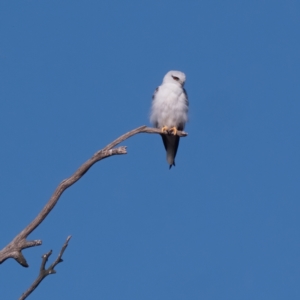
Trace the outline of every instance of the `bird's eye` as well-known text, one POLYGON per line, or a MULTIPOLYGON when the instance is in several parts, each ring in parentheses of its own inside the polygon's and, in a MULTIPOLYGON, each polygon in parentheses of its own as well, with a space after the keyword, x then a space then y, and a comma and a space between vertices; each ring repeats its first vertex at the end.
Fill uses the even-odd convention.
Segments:
POLYGON ((177 81, 179 81, 179 77, 173 76, 172 74, 172 78, 177 81))

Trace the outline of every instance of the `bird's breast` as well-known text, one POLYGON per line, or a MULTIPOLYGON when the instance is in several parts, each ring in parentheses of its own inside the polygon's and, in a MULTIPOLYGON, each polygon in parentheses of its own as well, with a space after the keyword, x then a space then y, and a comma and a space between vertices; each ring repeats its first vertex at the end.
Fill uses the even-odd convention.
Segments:
POLYGON ((172 127, 176 126, 177 128, 180 123, 183 127, 187 120, 187 114, 188 108, 186 104, 186 98, 183 89, 176 86, 171 88, 167 86, 161 86, 159 89, 153 102, 152 113, 152 119, 155 119, 156 123, 159 127, 167 126, 172 127))

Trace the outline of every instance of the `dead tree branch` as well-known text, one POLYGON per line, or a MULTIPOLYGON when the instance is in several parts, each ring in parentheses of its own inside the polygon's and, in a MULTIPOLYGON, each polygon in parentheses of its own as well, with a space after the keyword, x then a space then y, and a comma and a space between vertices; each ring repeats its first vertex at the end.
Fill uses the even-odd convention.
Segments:
POLYGON ((34 291, 44 278, 51 274, 55 274, 56 272, 55 268, 57 264, 63 262, 62 257, 63 254, 68 245, 68 243, 72 236, 68 236, 56 260, 46 269, 45 266, 48 260, 48 259, 52 253, 52 250, 51 250, 42 256, 42 261, 39 274, 37 278, 27 290, 23 293, 19 299, 19 300, 23 300, 25 299, 34 291))
MULTIPOLYGON (((5 247, 0 252, 0 264, 9 258, 13 258, 20 264, 25 267, 29 266, 25 258, 22 253, 22 250, 31 247, 42 245, 42 240, 36 240, 28 241, 27 239, 28 235, 34 231, 43 221, 52 210, 57 203, 60 197, 64 191, 76 182, 97 162, 105 158, 115 155, 127 154, 125 145, 118 148, 114 148, 120 143, 134 135, 141 133, 168 134, 169 133, 162 133, 160 129, 150 128, 146 126, 141 126, 121 136, 101 150, 95 153, 91 158, 78 168, 74 174, 60 183, 49 200, 48 202, 34 220, 24 229, 5 247)), ((181 137, 187 136, 187 133, 179 131, 176 134, 181 137)))

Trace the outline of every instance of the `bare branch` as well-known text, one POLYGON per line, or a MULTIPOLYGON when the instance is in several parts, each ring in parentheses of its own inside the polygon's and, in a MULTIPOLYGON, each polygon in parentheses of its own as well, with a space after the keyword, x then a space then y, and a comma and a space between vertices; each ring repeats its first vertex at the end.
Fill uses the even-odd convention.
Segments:
MULTIPOLYGON (((105 147, 102 151, 108 150, 111 149, 123 141, 127 139, 136 134, 141 133, 163 134, 169 134, 167 133, 162 133, 162 131, 160 129, 152 128, 145 126, 141 126, 123 135, 114 141, 110 144, 105 147)), ((181 137, 184 137, 188 135, 186 132, 181 131, 177 131, 177 135, 181 137)))
MULTIPOLYGON (((160 129, 152 128, 145 126, 141 126, 121 136, 101 150, 95 153, 91 158, 78 168, 74 174, 60 183, 46 205, 32 222, 22 231, 5 247, 0 252, 0 264, 9 258, 13 258, 24 267, 28 267, 28 264, 21 251, 26 248, 41 245, 43 241, 39 240, 29 241, 26 240, 29 234, 33 232, 43 221, 52 210, 57 203, 64 191, 76 182, 97 162, 105 158, 116 155, 127 154, 126 147, 122 146, 118 148, 113 148, 130 137, 139 133, 169 134, 167 133, 162 133, 160 129)), ((181 137, 187 136, 187 133, 181 131, 177 131, 177 135, 181 137)))
POLYGON ((34 291, 44 278, 51 274, 55 274, 56 272, 57 271, 53 269, 57 266, 56 265, 63 261, 62 256, 64 252, 68 245, 68 243, 72 236, 68 236, 56 260, 46 269, 45 266, 48 260, 48 259, 52 253, 52 250, 51 250, 42 256, 42 261, 39 274, 37 278, 27 290, 27 291, 23 293, 19 300, 23 300, 25 299, 34 291))

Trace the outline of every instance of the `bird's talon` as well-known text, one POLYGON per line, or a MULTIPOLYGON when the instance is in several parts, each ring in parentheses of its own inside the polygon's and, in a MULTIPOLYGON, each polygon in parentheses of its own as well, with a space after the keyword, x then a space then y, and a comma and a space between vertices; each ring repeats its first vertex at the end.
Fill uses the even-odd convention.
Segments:
POLYGON ((163 134, 164 133, 168 133, 169 131, 168 132, 168 127, 167 126, 163 126, 161 130, 163 134))
POLYGON ((170 134, 171 132, 174 136, 177 135, 177 128, 176 127, 172 127, 169 131, 170 134))

